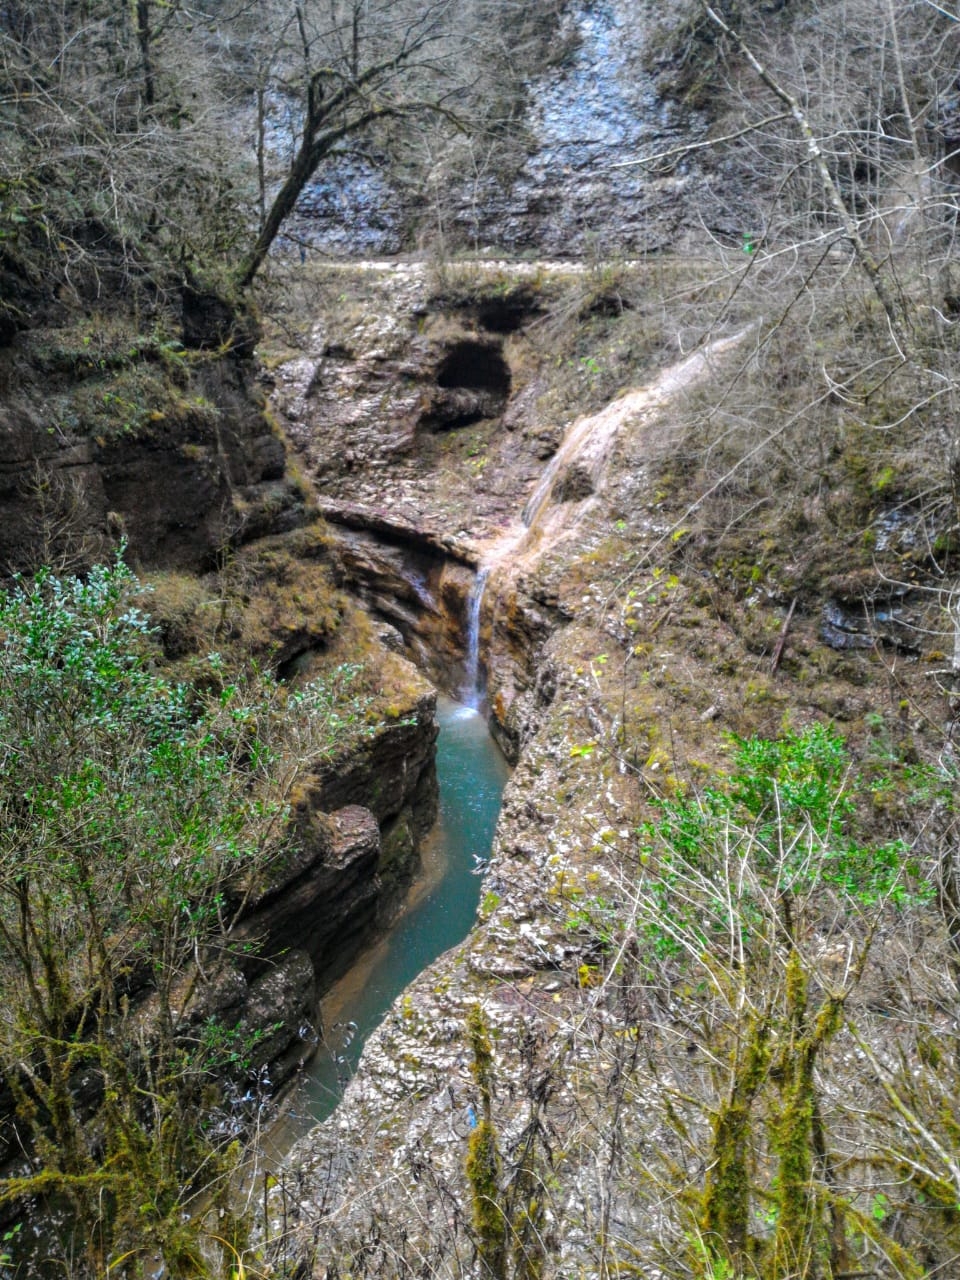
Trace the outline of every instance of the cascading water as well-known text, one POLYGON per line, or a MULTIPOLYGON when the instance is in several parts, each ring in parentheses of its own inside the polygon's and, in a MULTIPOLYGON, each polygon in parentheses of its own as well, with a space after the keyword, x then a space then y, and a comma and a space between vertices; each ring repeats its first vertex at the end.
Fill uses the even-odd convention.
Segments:
POLYGON ((467 606, 464 680, 460 702, 441 696, 438 701, 439 738, 436 759, 441 802, 438 822, 424 849, 425 878, 396 922, 323 1000, 324 1044, 289 1101, 286 1117, 275 1126, 266 1147, 270 1158, 281 1158, 292 1142, 315 1123, 331 1115, 359 1059, 365 1041, 402 990, 443 951, 463 940, 474 921, 481 885, 479 874, 489 854, 508 767, 478 710, 482 697, 480 670, 481 610, 492 565, 478 569, 467 606))
MULTIPOLYGON (((695 382, 710 366, 711 361, 739 344, 755 326, 750 325, 735 334, 717 339, 665 369, 649 385, 624 392, 598 411, 575 419, 568 427, 557 451, 544 470, 522 510, 521 519, 524 529, 532 531, 553 501, 557 480, 574 465, 582 472, 583 488, 577 499, 584 501, 602 487, 604 472, 619 432, 627 421, 647 413, 695 382)), ((519 547, 523 542, 513 539, 511 546, 519 547)), ((568 528, 573 524, 569 518, 564 523, 568 528)))
POLYGON ((468 605, 465 656, 465 676, 462 698, 465 705, 475 710, 479 708, 482 697, 480 686, 480 660, 479 655, 482 605, 485 591, 490 572, 490 566, 478 569, 468 605))

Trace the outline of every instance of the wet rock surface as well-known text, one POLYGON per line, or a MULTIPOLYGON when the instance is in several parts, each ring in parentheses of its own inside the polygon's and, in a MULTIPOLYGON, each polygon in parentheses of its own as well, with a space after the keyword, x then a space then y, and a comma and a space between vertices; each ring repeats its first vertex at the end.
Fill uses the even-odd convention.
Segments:
POLYGON ((294 854, 246 914, 236 936, 257 941, 256 955, 246 966, 251 973, 263 972, 289 949, 296 949, 310 958, 316 988, 326 982, 354 955, 375 924, 381 887, 377 874, 381 848, 380 833, 374 814, 356 805, 325 814, 314 808, 306 797, 299 802, 293 820, 296 844, 294 854))

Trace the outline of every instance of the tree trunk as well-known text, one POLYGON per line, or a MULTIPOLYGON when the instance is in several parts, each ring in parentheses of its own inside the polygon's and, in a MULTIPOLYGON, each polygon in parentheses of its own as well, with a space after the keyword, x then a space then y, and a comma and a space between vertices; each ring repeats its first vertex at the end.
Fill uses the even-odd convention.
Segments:
POLYGON ((242 289, 249 288, 286 219, 293 211, 299 197, 320 164, 344 137, 361 130, 375 120, 394 114, 388 109, 372 107, 361 115, 351 118, 338 128, 328 130, 318 138, 306 131, 287 177, 273 201, 252 249, 245 259, 237 275, 237 282, 242 289))
POLYGON ((137 40, 139 45, 143 86, 144 102, 149 112, 154 107, 156 99, 155 88, 155 79, 152 56, 152 47, 150 23, 150 0, 137 0, 136 7, 137 40))

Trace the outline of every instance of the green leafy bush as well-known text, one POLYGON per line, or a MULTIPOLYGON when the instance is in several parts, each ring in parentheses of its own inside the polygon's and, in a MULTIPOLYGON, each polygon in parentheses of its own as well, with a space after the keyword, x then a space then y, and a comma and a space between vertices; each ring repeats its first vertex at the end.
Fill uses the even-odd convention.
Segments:
MULTIPOLYGON (((170 680, 156 664, 158 652, 146 614, 133 603, 141 585, 120 558, 80 579, 41 573, 0 595, 0 970, 6 1015, 0 1020, 0 1067, 14 1098, 17 1130, 31 1156, 32 1172, 0 1183, 0 1203, 28 1195, 58 1194, 70 1204, 76 1252, 87 1274, 101 1274, 112 1260, 162 1256, 172 1275, 205 1272, 204 1210, 224 1210, 227 1181, 239 1157, 237 1116, 217 1117, 224 1079, 242 1067, 246 1049, 230 1026, 217 1023, 212 995, 231 961, 230 929, 251 890, 286 841, 286 795, 298 768, 332 749, 362 716, 351 700, 352 674, 340 672, 292 697, 263 672, 232 679, 216 654, 207 660, 205 689, 170 680)), ((222 1220, 217 1232, 229 1254, 243 1234, 224 1240, 222 1220)))
MULTIPOLYGON (((819 723, 775 738, 732 739, 732 769, 701 792, 659 802, 659 814, 641 830, 641 879, 636 895, 637 930, 646 940, 645 979, 683 1024, 663 1031, 668 1043, 685 1034, 694 1066, 665 1091, 664 1115, 681 1151, 697 1150, 702 1173, 685 1184, 675 1200, 683 1209, 676 1236, 692 1243, 683 1274, 753 1275, 765 1280, 838 1274, 879 1251, 889 1257, 899 1248, 869 1211, 876 1198, 876 1164, 897 1165, 896 1147, 845 1167, 841 1191, 838 1150, 859 1122, 863 1085, 849 1109, 837 1078, 848 1084, 851 1041, 869 1054, 851 1009, 883 929, 891 933, 933 894, 908 843, 864 840, 857 799, 864 792, 841 736, 819 723)), ((872 1114, 875 1125, 891 1099, 893 1116, 908 1111, 892 1073, 872 1114)), ((914 1276, 914 1263, 900 1250, 897 1274, 914 1276)), ((924 1156, 937 1166, 937 1139, 924 1156)), ((869 1027, 872 1012, 860 1009, 860 1022, 869 1027)))

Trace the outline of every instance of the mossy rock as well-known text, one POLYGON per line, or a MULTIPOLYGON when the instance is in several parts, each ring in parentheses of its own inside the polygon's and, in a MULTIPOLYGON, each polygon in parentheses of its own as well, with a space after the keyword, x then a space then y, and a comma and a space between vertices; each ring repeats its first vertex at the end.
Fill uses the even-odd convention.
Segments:
POLYGON ((232 289, 206 281, 189 273, 181 288, 183 345, 192 350, 209 350, 232 354, 241 359, 251 357, 261 336, 261 327, 248 301, 232 289))

